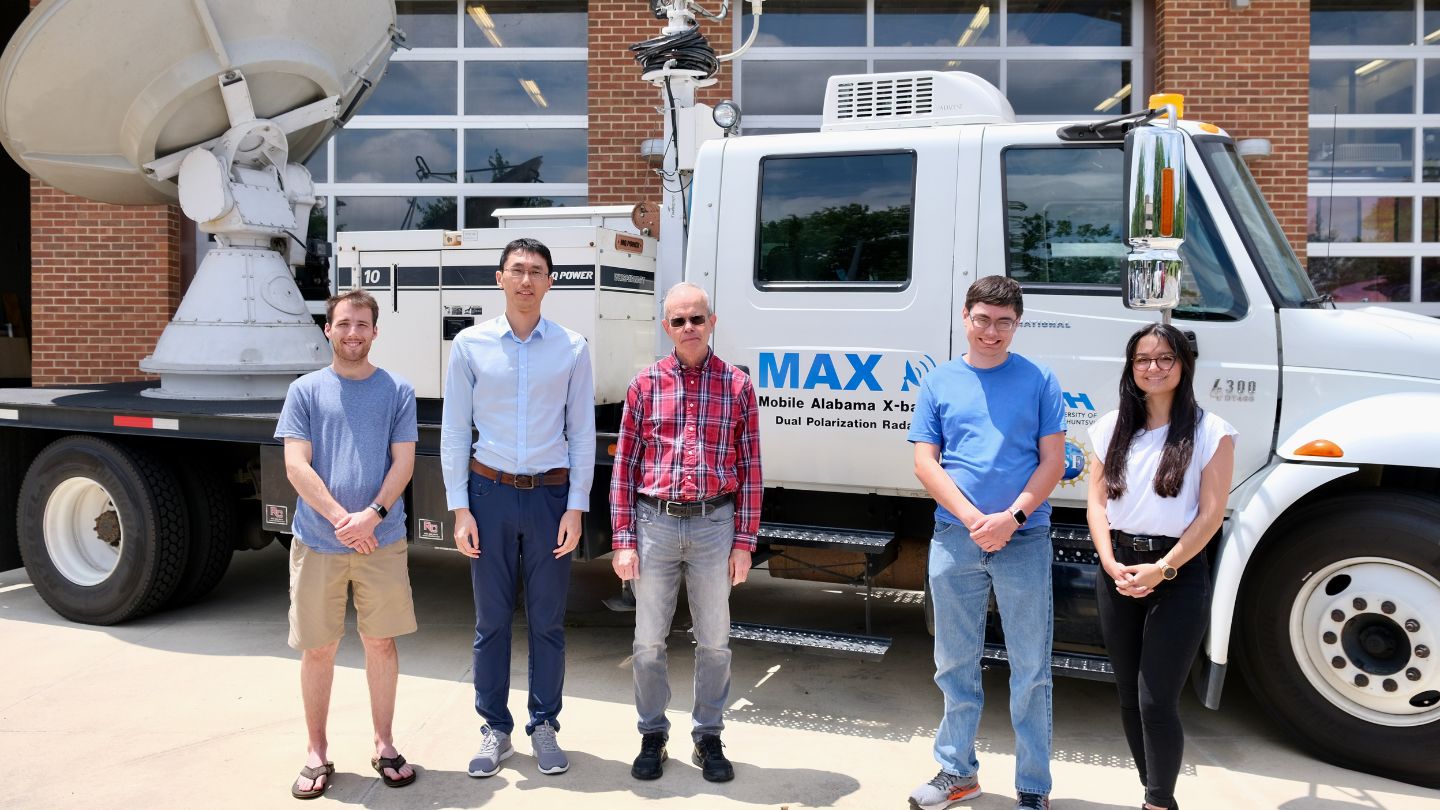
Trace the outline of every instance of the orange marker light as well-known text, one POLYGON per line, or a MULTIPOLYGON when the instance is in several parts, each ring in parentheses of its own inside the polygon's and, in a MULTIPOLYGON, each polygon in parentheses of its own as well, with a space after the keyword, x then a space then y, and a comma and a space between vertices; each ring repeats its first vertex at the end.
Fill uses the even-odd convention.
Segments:
POLYGON ((1151 109, 1158 109, 1163 107, 1167 104, 1174 104, 1177 118, 1182 118, 1184 113, 1184 95, 1176 93, 1160 93, 1151 95, 1148 100, 1148 107, 1151 109))
POLYGON ((1336 444, 1328 440, 1318 439, 1306 443, 1295 450, 1294 455, 1327 458, 1338 458, 1343 457, 1343 450, 1336 444))
POLYGON ((1212 134, 1219 134, 1222 132, 1221 128, 1213 124, 1203 122, 1198 124, 1199 128, 1203 131, 1212 134))
POLYGON ((607 446, 607 451, 608 455, 612 457, 616 456, 618 447, 617 443, 609 443, 607 446))
POLYGON ((1159 231, 1161 236, 1174 236, 1175 194, 1175 169, 1166 167, 1161 172, 1161 206, 1159 231))

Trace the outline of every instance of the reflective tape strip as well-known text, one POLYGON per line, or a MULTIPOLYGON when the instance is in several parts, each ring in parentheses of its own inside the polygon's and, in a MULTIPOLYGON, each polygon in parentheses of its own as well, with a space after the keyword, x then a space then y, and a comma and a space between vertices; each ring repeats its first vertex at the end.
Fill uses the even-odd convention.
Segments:
POLYGON ((117 427, 125 427, 146 429, 179 430, 179 420, 173 419, 115 415, 112 423, 117 427))
POLYGON ((19 411, 16 409, 0 409, 0 419, 9 420, 19 420, 19 411))

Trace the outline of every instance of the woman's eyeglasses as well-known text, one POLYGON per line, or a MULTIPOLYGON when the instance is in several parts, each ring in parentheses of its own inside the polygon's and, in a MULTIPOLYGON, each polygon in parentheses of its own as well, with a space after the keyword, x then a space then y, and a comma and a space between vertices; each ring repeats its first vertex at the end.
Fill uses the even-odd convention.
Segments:
POLYGON ((691 325, 697 327, 703 326, 708 320, 708 315, 696 315, 685 317, 681 316, 671 317, 668 322, 671 328, 675 329, 679 329, 686 325, 687 321, 691 325))
POLYGON ((1174 367, 1177 360, 1177 356, 1173 354, 1165 354, 1155 357, 1137 356, 1133 359, 1132 364, 1134 370, 1144 372, 1153 365, 1157 367, 1162 371, 1169 371, 1174 367))

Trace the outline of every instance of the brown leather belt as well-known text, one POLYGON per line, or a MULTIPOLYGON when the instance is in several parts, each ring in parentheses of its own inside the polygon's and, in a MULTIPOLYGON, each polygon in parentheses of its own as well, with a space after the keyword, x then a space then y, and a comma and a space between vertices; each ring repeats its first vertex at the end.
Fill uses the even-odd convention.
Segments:
POLYGON ((519 475, 497 471, 473 459, 470 463, 470 469, 477 474, 492 481, 526 491, 542 485, 559 485, 568 483, 568 468, 556 468, 543 473, 530 475, 523 474, 519 475))
POLYGON ((1179 538, 1166 536, 1135 535, 1111 529, 1112 544, 1116 547, 1145 552, 1166 552, 1175 546, 1179 538))
POLYGON ((669 501, 642 494, 639 494, 637 499, 655 508, 661 513, 670 517, 685 518, 704 516, 714 512, 732 501, 732 494, 721 495, 704 501, 669 501))

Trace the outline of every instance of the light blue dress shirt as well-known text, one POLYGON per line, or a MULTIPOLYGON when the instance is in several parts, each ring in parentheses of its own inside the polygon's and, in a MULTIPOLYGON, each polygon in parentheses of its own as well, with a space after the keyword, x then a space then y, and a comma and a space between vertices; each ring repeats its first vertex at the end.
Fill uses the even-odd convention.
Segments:
POLYGON ((526 340, 518 340, 504 315, 462 330, 453 341, 446 381, 442 415, 441 459, 448 509, 468 508, 469 463, 472 458, 491 468, 506 473, 531 475, 562 467, 569 469, 568 509, 588 511, 596 448, 594 384, 589 346, 581 335, 542 317, 526 340), (472 425, 478 432, 478 439, 471 445, 472 425))

